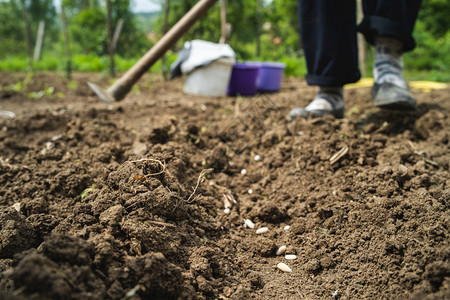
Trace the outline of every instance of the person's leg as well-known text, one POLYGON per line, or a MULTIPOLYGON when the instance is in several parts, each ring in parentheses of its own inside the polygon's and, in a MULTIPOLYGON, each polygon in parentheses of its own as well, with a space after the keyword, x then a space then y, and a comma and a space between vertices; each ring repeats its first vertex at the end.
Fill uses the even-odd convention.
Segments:
POLYGON ((403 64, 402 53, 413 50, 415 46, 415 42, 412 33, 422 0, 383 0, 373 1, 367 0, 363 1, 364 19, 357 29, 364 34, 367 41, 375 46, 375 57, 373 69, 374 80, 375 82, 373 91, 374 97, 374 104, 379 107, 397 109, 414 109, 416 105, 415 99, 411 96, 407 90, 407 86, 403 78, 403 64))
POLYGON ((376 36, 375 39, 375 56, 373 68, 373 75, 375 84, 390 83, 401 88, 408 89, 403 77, 403 71, 402 44, 400 41, 388 37, 376 36))
POLYGON ((342 88, 344 84, 358 81, 360 77, 358 67, 356 33, 356 7, 355 0, 298 0, 298 5, 300 25, 300 34, 308 71, 306 78, 308 84, 319 86, 319 92, 314 100, 305 108, 296 108, 291 111, 288 118, 312 114, 321 115, 329 113, 342 118, 344 107, 342 88))
POLYGON ((400 41, 403 46, 403 52, 407 52, 413 50, 415 47, 415 42, 412 34, 414 27, 422 1, 423 0, 363 0, 364 19, 358 27, 358 31, 362 32, 369 44, 375 45, 375 37, 377 36, 388 37, 400 41))
POLYGON ((360 77, 358 66, 356 32, 356 7, 355 0, 298 0, 298 4, 300 27, 300 34, 308 71, 306 78, 308 84, 322 86, 341 86, 347 83, 356 82, 360 77))

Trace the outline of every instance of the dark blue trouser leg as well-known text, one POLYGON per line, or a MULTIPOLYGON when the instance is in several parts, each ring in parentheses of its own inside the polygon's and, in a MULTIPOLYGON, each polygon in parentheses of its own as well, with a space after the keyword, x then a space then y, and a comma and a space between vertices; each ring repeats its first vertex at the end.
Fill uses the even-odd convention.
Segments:
POLYGON ((308 71, 306 78, 309 85, 331 86, 339 86, 349 82, 356 82, 360 77, 358 66, 356 34, 356 0, 299 0, 298 3, 300 26, 300 33, 308 71))
POLYGON ((415 42, 412 36, 414 25, 418 15, 422 0, 381 0, 376 1, 372 0, 365 0, 363 3, 364 18, 358 28, 359 31, 364 34, 365 38, 370 44, 374 44, 374 39, 375 35, 389 37, 393 38, 402 42, 403 46, 403 51, 406 52, 413 50, 415 47, 415 42))
MULTIPOLYGON (((301 39, 306 59, 308 71, 306 78, 309 85, 332 86, 338 86, 356 81, 361 77, 357 66, 356 17, 356 0, 298 0, 301 39)), ((369 43, 373 43, 374 35, 391 37, 400 40, 404 46, 404 51, 411 51, 415 45, 414 40, 411 34, 422 0, 364 0, 363 5, 365 16, 358 30, 362 32, 369 43)))

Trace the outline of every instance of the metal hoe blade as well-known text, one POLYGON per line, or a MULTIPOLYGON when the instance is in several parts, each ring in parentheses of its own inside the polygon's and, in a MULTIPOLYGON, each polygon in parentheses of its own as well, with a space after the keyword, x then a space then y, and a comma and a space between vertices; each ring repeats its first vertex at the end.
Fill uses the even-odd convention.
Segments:
POLYGON ((16 116, 17 115, 13 112, 4 110, 0 110, 0 120, 1 118, 8 119, 14 119, 16 116))
POLYGON ((87 83, 89 86, 96 94, 102 100, 107 103, 115 102, 115 100, 109 92, 91 82, 87 82, 87 83))

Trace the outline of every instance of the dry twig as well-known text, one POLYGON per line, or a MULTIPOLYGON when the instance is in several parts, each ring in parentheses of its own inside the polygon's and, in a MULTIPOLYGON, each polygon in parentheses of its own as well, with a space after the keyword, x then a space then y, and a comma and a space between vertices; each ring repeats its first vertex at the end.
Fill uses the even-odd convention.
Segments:
POLYGON ((198 177, 196 185, 193 191, 190 195, 186 201, 187 203, 191 203, 194 201, 192 200, 191 202, 191 199, 194 195, 195 194, 197 189, 201 183, 205 180, 205 176, 210 173, 215 169, 211 168, 208 168, 210 169, 206 169, 202 170, 198 177))
POLYGON ((173 224, 168 223, 164 222, 149 220, 151 221, 147 221, 150 223, 156 225, 169 227, 174 228, 175 228, 177 227, 173 224))
POLYGON ((343 147, 330 158, 330 161, 331 165, 332 165, 338 161, 344 156, 346 155, 349 149, 345 144, 343 147))
POLYGON ((148 158, 143 158, 138 160, 128 161, 131 163, 135 163, 140 162, 149 161, 157 163, 161 166, 161 171, 158 172, 145 175, 143 176, 147 177, 152 176, 156 176, 161 174, 165 172, 166 171, 166 167, 164 163, 159 160, 148 158))

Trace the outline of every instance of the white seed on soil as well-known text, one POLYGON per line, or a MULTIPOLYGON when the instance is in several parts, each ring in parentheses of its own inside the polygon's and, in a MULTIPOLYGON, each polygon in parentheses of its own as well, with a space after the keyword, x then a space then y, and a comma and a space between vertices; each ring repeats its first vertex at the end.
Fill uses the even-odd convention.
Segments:
POLYGON ((282 246, 280 246, 276 253, 276 255, 281 255, 285 253, 287 247, 284 245, 282 246))
POLYGON ((53 142, 57 141, 63 138, 64 137, 63 134, 59 134, 54 136, 51 138, 52 143, 53 142))
POLYGON ((20 212, 21 207, 21 203, 19 202, 16 203, 11 206, 18 212, 20 212))
POLYGON ((278 269, 284 272, 292 272, 292 270, 289 266, 284 263, 278 263, 277 266, 278 269))
POLYGON ((253 190, 251 189, 249 189, 248 192, 248 194, 253 194, 253 190))
POLYGON ((262 227, 256 230, 256 234, 262 234, 267 232, 270 230, 266 227, 262 227))
POLYGON ((290 229, 290 225, 286 225, 284 228, 284 230, 289 230, 290 229))
POLYGON ((337 298, 341 295, 340 294, 339 290, 337 290, 332 293, 332 298, 337 298))
POLYGON ((230 208, 225 208, 224 211, 225 214, 229 214, 230 212, 230 208))
POLYGON ((236 199, 234 198, 233 193, 229 190, 228 190, 223 193, 222 201, 223 200, 225 210, 226 208, 231 209, 232 205, 237 203, 236 199))
POLYGON ((242 169, 241 172, 242 176, 243 175, 247 174, 247 170, 246 169, 242 169))
POLYGON ((45 147, 46 150, 50 150, 54 147, 54 143, 50 142, 46 142, 45 147))
POLYGON ((255 224, 249 219, 245 219, 244 222, 244 226, 249 227, 247 228, 253 229, 255 228, 255 224))
POLYGON ((261 160, 261 156, 259 155, 255 155, 254 158, 255 161, 257 161, 261 160))
POLYGON ((285 259, 289 260, 293 260, 297 258, 297 256, 292 254, 287 254, 289 255, 285 255, 285 259))

